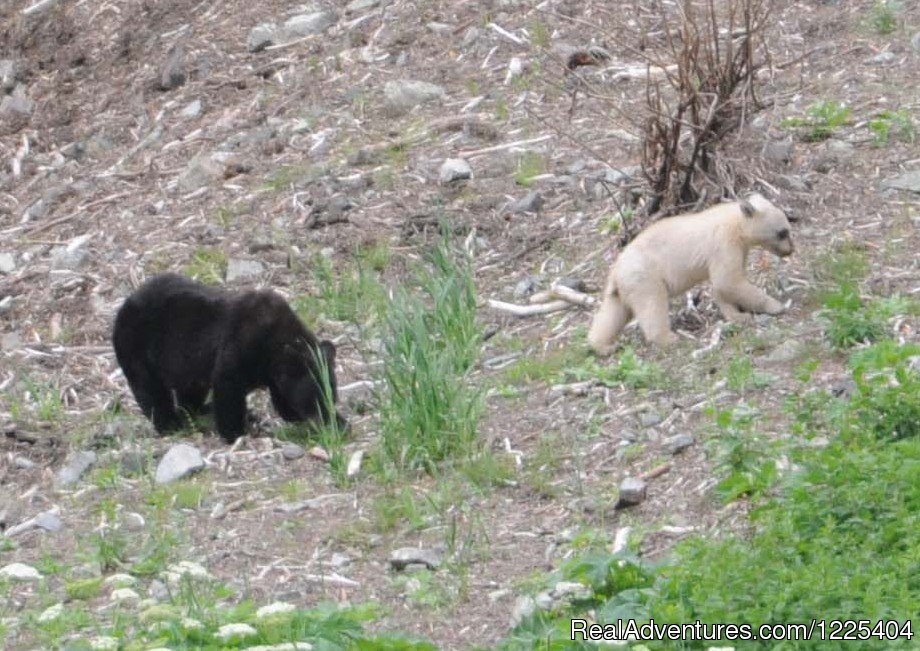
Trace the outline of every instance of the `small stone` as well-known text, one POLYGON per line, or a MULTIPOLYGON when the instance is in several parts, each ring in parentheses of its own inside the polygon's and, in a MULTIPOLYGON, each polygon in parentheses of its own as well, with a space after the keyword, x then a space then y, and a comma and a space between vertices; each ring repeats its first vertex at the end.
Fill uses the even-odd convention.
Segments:
POLYGON ((786 363, 794 361, 802 355, 804 351, 804 345, 800 340, 792 339, 786 339, 763 358, 765 362, 776 363, 786 363))
POLYGON ((518 299, 528 297, 537 291, 541 278, 538 276, 531 275, 520 280, 515 286, 513 290, 513 296, 518 299))
POLYGON ((192 445, 181 443, 171 447, 158 465, 155 476, 155 481, 160 484, 168 483, 205 468, 205 463, 199 450, 192 445))
POLYGON ((258 52, 275 43, 277 39, 278 27, 273 23, 263 23, 256 26, 251 29, 247 39, 247 47, 250 52, 258 52))
POLYGON ((253 636, 257 634, 256 629, 249 625, 244 623, 234 623, 221 626, 215 636, 225 642, 232 640, 237 640, 253 636))
POLYGON ((111 602, 127 606, 139 604, 141 599, 137 592, 128 587, 114 589, 111 594, 111 602))
POLYGON ((790 175, 782 175, 777 178, 777 184, 781 187, 796 192, 808 192, 810 188, 806 181, 796 176, 790 175))
POLYGON ((88 256, 88 252, 86 245, 92 236, 92 234, 86 234, 72 239, 67 245, 54 248, 51 254, 50 265, 52 270, 75 270, 82 266, 88 256))
POLYGON ((901 175, 893 179, 886 180, 882 183, 882 187, 888 189, 904 190, 913 192, 920 193, 920 170, 916 170, 901 175))
POLYGON ((200 100, 196 99, 185 106, 179 113, 180 116, 186 118, 193 118, 198 117, 201 113, 202 107, 202 103, 200 100))
POLYGON ((179 563, 169 566, 163 575, 169 585, 174 586, 178 585, 184 577, 201 580, 209 579, 210 575, 204 567, 197 563, 189 561, 180 561, 179 563))
POLYGON ((7 93, 11 92, 16 87, 17 73, 17 65, 15 61, 11 59, 0 59, 0 92, 7 93))
POLYGON ((535 599, 531 596, 525 595, 520 597, 515 601, 510 618, 510 626, 513 628, 519 625, 522 621, 535 613, 537 609, 537 605, 535 599))
POLYGON ((131 575, 123 573, 117 573, 104 578, 104 585, 111 586, 117 588, 133 587, 138 583, 137 579, 131 575))
POLYGON ((831 385, 828 390, 835 397, 845 399, 849 399, 858 392, 858 386, 853 378, 846 378, 831 385))
POLYGON ((15 263, 13 255, 7 252, 0 252, 0 275, 12 274, 15 269, 15 263))
POLYGON ((360 471, 364 454, 364 450, 356 450, 350 457, 347 465, 346 472, 346 477, 355 477, 360 471))
POLYGON ((0 568, 0 578, 5 578, 10 580, 23 582, 40 580, 42 576, 35 568, 25 564, 16 562, 0 568))
POLYGON ((794 143, 791 137, 780 141, 770 141, 765 143, 761 151, 761 156, 766 160, 783 164, 787 164, 792 161, 794 150, 794 143))
POLYGON ((58 472, 56 476, 56 483, 58 487, 66 487, 76 483, 85 472, 95 463, 97 456, 95 452, 89 451, 77 451, 68 456, 63 466, 58 472))
POLYGON ((147 592, 150 597, 158 601, 165 601, 170 598, 170 594, 166 585, 160 581, 155 579, 150 582, 147 588, 147 592))
POLYGON ((13 464, 17 469, 24 470, 29 470, 35 468, 36 464, 29 459, 19 455, 15 455, 13 459, 13 464))
POLYGON ((605 183, 616 185, 621 185, 627 183, 632 180, 631 175, 626 171, 616 168, 608 168, 610 167, 604 169, 603 174, 603 179, 605 183))
POLYGON ((617 504, 617 508, 620 508, 637 505, 644 501, 646 497, 647 487, 646 483, 642 480, 638 478, 630 478, 623 479, 620 485, 619 490, 619 495, 617 504))
POLYGON ((330 558, 328 562, 329 565, 337 569, 343 568, 351 563, 352 559, 348 556, 344 554, 338 553, 333 553, 330 558))
POLYGON ((134 512, 129 512, 124 515, 124 524, 127 529, 133 531, 139 531, 144 529, 146 524, 145 520, 141 514, 134 512))
POLYGON ((443 558, 441 553, 432 549, 423 549, 411 547, 397 549, 392 551, 390 557, 389 562, 392 568, 398 571, 404 570, 408 565, 415 564, 424 565, 427 569, 436 570, 441 565, 443 558))
POLYGON ((588 289, 587 285, 583 279, 569 276, 565 276, 560 278, 553 284, 564 287, 580 292, 586 292, 588 289))
POLYGON ((46 609, 38 616, 37 621, 40 623, 47 623, 56 620, 63 614, 64 608, 63 603, 58 603, 51 606, 46 609))
POLYGON ((310 35, 319 34, 323 32, 333 25, 334 25, 337 19, 335 13, 328 11, 319 11, 310 13, 293 16, 284 23, 283 28, 285 37, 289 39, 302 38, 310 35))
POLYGON ((582 583, 576 582, 561 581, 556 583, 551 592, 551 596, 556 600, 566 599, 567 600, 580 600, 592 598, 592 592, 590 588, 582 583))
POLYGON ((671 455, 678 454, 695 443, 695 438, 690 434, 682 433, 666 438, 663 442, 666 449, 671 455))
POLYGON ((641 426, 646 428, 655 426, 662 422, 662 415, 656 411, 650 410, 641 412, 638 416, 638 419, 641 426))
POLYGON ((120 643, 116 638, 108 636, 98 636, 90 640, 90 646, 93 651, 117 651, 120 647, 120 643))
POLYGON ((248 279, 260 276, 264 271, 264 265, 257 260, 252 260, 233 258, 229 258, 227 266, 226 277, 227 283, 242 279, 248 279))
POLYGON ((445 89, 438 85, 423 81, 415 80, 393 80, 386 83, 383 90, 385 107, 393 115, 400 115, 407 112, 416 106, 444 98, 446 94, 445 89))
POLYGON ((224 173, 225 166, 212 155, 205 153, 194 156, 178 178, 177 185, 181 192, 192 192, 222 178, 224 173))
POLYGON ((297 607, 293 604, 284 602, 274 602, 268 605, 260 607, 256 612, 256 619, 264 619, 276 615, 290 613, 295 611, 297 607))
POLYGON ((509 207, 510 213, 538 213, 542 208, 544 204, 544 200, 541 194, 537 191, 530 191, 522 198, 512 203, 509 207))
POLYGON ((286 443, 281 450, 282 457, 286 460, 295 460, 303 457, 306 453, 305 449, 301 446, 295 443, 286 443))
POLYGON ((57 532, 64 528, 64 524, 55 511, 46 511, 38 514, 33 521, 34 527, 42 529, 49 532, 57 532))
POLYGON ((550 610, 556 605, 552 596, 548 591, 543 591, 536 595, 535 600, 536 607, 542 610, 550 610))
POLYGON ((355 13, 375 8, 380 4, 380 0, 352 0, 345 8, 346 12, 351 13, 355 13))
POLYGON ((14 94, 5 96, 0 103, 0 116, 7 116, 11 118, 20 117, 29 117, 34 109, 34 102, 26 96, 14 94))
POLYGON ((443 184, 451 183, 456 181, 470 179, 472 176, 472 171, 468 162, 463 159, 455 159, 447 158, 441 166, 439 173, 439 181, 443 184))
POLYGON ((184 46, 180 43, 173 46, 168 53, 160 72, 160 80, 159 78, 160 89, 166 91, 174 89, 184 84, 187 77, 185 70, 184 57, 184 46))
POLYGON ((916 52, 920 53, 920 31, 917 31, 912 37, 910 41, 911 45, 916 52))
POLYGON ((885 51, 864 60, 864 63, 872 65, 882 65, 890 63, 896 59, 896 55, 890 51, 885 51))
POLYGON ((0 334, 0 350, 8 351, 17 349, 21 347, 23 342, 20 335, 15 332, 0 334))

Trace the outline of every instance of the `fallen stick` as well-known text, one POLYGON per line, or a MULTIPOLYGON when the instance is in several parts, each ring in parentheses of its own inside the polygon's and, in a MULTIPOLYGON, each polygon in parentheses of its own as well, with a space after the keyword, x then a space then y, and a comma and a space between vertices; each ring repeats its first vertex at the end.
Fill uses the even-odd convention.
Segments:
POLYGON ((459 152, 457 156, 464 157, 471 157, 524 145, 536 144, 553 138, 555 134, 547 134, 542 136, 530 139, 515 141, 477 150, 470 150, 459 152))
POLYGON ((546 303, 555 300, 560 300, 565 301, 574 305, 585 306, 594 304, 596 301, 595 297, 562 285, 555 285, 548 290, 534 294, 528 301, 532 304, 546 303))
POLYGON ((562 300, 558 300, 542 304, 528 305, 518 305, 504 302, 492 299, 488 299, 488 304, 492 309, 507 312, 516 316, 521 317, 550 313, 570 308, 572 303, 562 300))
POLYGON ((671 463, 664 463, 659 465, 640 475, 639 478, 646 481, 653 479, 665 474, 671 470, 671 463))

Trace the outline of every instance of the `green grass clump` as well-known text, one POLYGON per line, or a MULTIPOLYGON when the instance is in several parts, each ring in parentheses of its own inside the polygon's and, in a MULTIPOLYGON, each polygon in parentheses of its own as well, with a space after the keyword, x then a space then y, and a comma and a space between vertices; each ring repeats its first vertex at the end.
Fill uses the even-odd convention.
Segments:
POLYGON ((913 144, 916 140, 916 129, 909 112, 905 108, 898 111, 882 111, 875 117, 868 122, 868 128, 873 133, 875 145, 885 145, 891 137, 913 144))
POLYGON ((199 248, 194 252, 190 261, 184 268, 184 273, 192 279, 207 284, 221 284, 225 277, 228 263, 226 254, 219 249, 199 248))
POLYGON ((881 35, 885 35, 894 32, 897 27, 897 19, 896 10, 899 9, 899 4, 890 0, 877 0, 871 9, 868 21, 869 26, 876 32, 881 35))
POLYGON ((803 140, 810 142, 816 142, 828 139, 833 136, 838 127, 849 123, 853 111, 841 103, 826 100, 808 107, 805 117, 794 117, 783 120, 782 126, 801 130, 803 140))
POLYGON ((535 178, 545 171, 545 162, 543 158, 539 153, 531 151, 526 151, 518 161, 517 168, 514 177, 515 182, 522 187, 528 188, 532 186, 535 178))
POLYGON ((295 311, 310 325, 315 325, 318 317, 322 316, 328 319, 363 325, 373 322, 385 310, 387 301, 386 287, 378 280, 377 274, 389 261, 388 250, 374 248, 357 255, 353 264, 339 273, 334 270, 332 261, 324 255, 315 255, 310 268, 316 290, 315 294, 298 298, 293 303, 295 311))
MULTIPOLYGON (((833 435, 825 446, 807 446, 795 451, 796 468, 773 495, 751 513, 751 535, 691 540, 680 546, 672 563, 656 568, 623 554, 612 555, 602 549, 593 549, 567 562, 544 583, 548 588, 560 580, 578 581, 590 591, 551 611, 539 611, 516 627, 499 649, 583 649, 595 647, 569 639, 571 618, 582 615, 603 623, 632 618, 642 623, 654 618, 656 624, 700 621, 706 624, 725 622, 752 625, 809 622, 816 620, 869 620, 870 630, 878 620, 899 621, 897 640, 872 637, 856 643, 859 649, 913 649, 917 643, 903 634, 920 626, 920 583, 917 579, 920 549, 920 480, 920 372, 914 367, 920 346, 885 341, 853 354, 850 363, 858 391, 832 415, 827 431, 833 435)), ((785 643, 754 641, 732 643, 735 649, 850 649, 853 642, 821 640, 816 636, 785 643)), ((721 418, 720 429, 736 428, 739 435, 752 431, 753 420, 740 424, 736 413, 721 418)), ((706 648, 705 643, 646 642, 647 649, 706 648)))
POLYGON ((433 471, 437 463, 450 457, 472 455, 477 446, 477 424, 482 408, 481 393, 467 382, 467 376, 479 353, 481 338, 475 319, 476 299, 472 275, 466 261, 450 250, 446 242, 442 242, 429 254, 427 268, 418 274, 418 293, 412 293, 402 288, 395 293, 384 326, 384 389, 381 407, 381 450, 385 458, 399 469, 417 468, 433 471))

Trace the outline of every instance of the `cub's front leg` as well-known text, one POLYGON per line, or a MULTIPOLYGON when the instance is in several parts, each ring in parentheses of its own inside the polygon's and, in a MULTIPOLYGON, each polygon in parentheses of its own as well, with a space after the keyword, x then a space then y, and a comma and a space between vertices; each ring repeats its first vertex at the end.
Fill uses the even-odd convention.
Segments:
MULTIPOLYGON (((715 287, 716 299, 721 308, 723 302, 747 312, 777 315, 785 311, 783 304, 777 300, 771 297, 758 287, 745 280, 734 285, 715 287)), ((726 314, 726 318, 730 318, 724 309, 722 314, 726 314)))

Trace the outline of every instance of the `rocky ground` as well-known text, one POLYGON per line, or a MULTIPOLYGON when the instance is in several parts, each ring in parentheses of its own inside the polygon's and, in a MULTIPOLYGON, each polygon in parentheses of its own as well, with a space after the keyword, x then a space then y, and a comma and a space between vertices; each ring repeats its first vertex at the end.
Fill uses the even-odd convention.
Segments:
MULTIPOLYGON (((615 253, 618 208, 624 196, 642 191, 640 130, 646 83, 638 47, 662 45, 663 30, 651 3, 572 2, 356 0, 346 3, 120 1, 101 3, 9 0, 0 7, 0 522, 0 567, 21 562, 44 578, 0 584, 0 638, 10 650, 43 646, 30 618, 61 601, 72 582, 130 572, 142 597, 156 599, 176 562, 193 562, 233 589, 228 601, 378 603, 386 607, 370 628, 408 632, 448 649, 492 644, 506 634, 515 605, 534 577, 557 565, 590 536, 626 537, 640 554, 657 559, 687 535, 744 530, 745 501, 723 504, 714 493, 718 439, 710 412, 746 403, 769 415, 769 436, 788 436, 783 401, 802 390, 796 370, 813 361, 810 388, 844 384, 843 358, 825 343, 816 296, 828 258, 844 243, 856 243, 870 261, 866 286, 873 295, 920 296, 920 162, 914 131, 919 123, 920 4, 901 1, 890 31, 874 2, 775 2, 767 64, 758 78, 765 104, 724 146, 749 188, 759 188, 795 217, 796 256, 782 263, 767 254, 753 255, 752 276, 789 305, 787 313, 725 334, 705 289, 672 307, 683 342, 665 354, 646 346, 634 327, 624 338, 637 357, 615 380, 598 381, 599 367, 585 352, 586 308, 521 318, 488 307, 487 298, 526 305, 529 296, 563 278, 589 289, 600 284, 615 253), (327 260, 335 278, 352 278, 357 262, 377 252, 374 276, 389 288, 404 286, 422 252, 437 239, 440 222, 473 254, 482 328, 491 333, 472 378, 488 397, 480 432, 506 462, 511 476, 488 489, 460 474, 386 480, 362 468, 344 484, 330 473, 323 450, 281 442, 263 396, 255 399, 259 433, 228 449, 208 430, 180 440, 155 438, 137 410, 108 343, 114 310, 143 277, 163 270, 180 271, 233 288, 267 286, 308 307, 344 286, 314 273, 318 260, 327 260), (812 107, 839 103, 850 110, 826 139, 811 142, 799 122, 812 107), (602 47, 611 58, 566 73, 570 53, 602 47), (171 462, 201 471, 189 478, 163 482, 171 462)), ((339 345, 339 380, 353 432, 345 453, 374 452, 378 428, 368 381, 378 380, 379 346, 349 319, 324 312, 304 316, 339 345)), ((887 324, 894 336, 917 342, 917 317, 896 314, 887 324)), ((102 620, 120 595, 109 585, 85 602, 102 620)))

